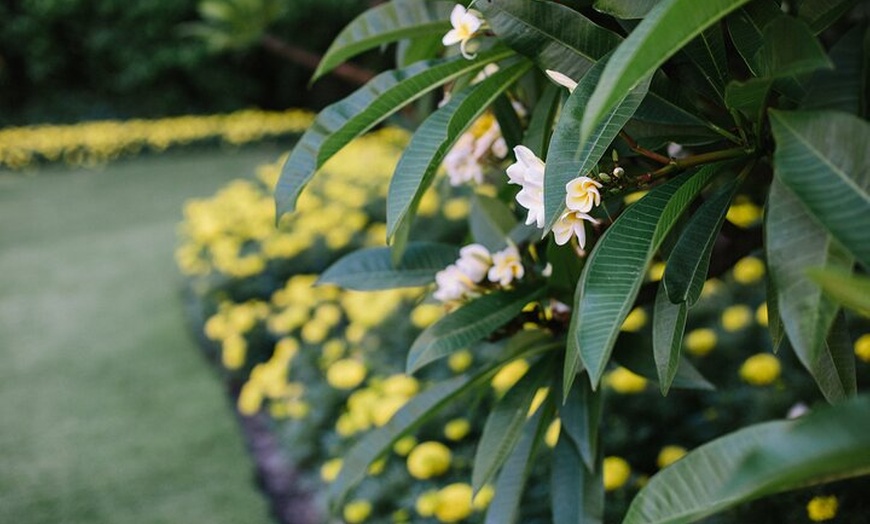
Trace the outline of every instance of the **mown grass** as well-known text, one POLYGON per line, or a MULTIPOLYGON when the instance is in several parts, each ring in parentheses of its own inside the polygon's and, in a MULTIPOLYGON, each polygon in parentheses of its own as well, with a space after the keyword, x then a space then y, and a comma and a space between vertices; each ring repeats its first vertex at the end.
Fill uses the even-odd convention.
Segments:
POLYGON ((210 194, 229 179, 252 174, 255 165, 278 157, 278 148, 264 146, 237 151, 178 153, 121 162, 95 171, 46 168, 34 175, 0 174, 0 523, 268 523, 267 506, 252 483, 252 468, 219 379, 202 359, 185 325, 172 253, 184 199, 210 194))

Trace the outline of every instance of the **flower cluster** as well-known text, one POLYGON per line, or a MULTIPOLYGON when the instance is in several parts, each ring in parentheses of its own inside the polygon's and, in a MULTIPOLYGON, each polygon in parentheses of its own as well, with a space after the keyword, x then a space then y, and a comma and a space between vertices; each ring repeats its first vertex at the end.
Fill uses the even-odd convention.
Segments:
POLYGON ((436 288, 432 296, 442 302, 448 303, 460 301, 481 294, 484 284, 488 282, 504 287, 524 277, 525 271, 519 251, 515 245, 510 244, 504 249, 491 254, 482 244, 470 244, 460 249, 460 258, 454 263, 435 274, 436 288))
POLYGON ((481 15, 478 11, 471 9, 467 9, 461 5, 457 4, 453 9, 450 16, 450 20, 452 27, 442 38, 443 45, 448 46, 459 43, 461 54, 467 59, 473 59, 475 56, 468 48, 470 42, 477 32, 481 30, 485 23, 481 15))
POLYGON ((235 146, 270 138, 304 131, 313 122, 313 115, 306 111, 292 110, 281 112, 270 112, 255 110, 246 110, 224 115, 174 117, 151 120, 99 121, 68 125, 41 125, 0 129, 0 167, 16 170, 23 169, 40 162, 64 162, 69 165, 88 166, 105 163, 122 156, 136 154, 144 150, 163 151, 169 148, 216 139, 235 146))
POLYGON ((458 186, 468 183, 482 184, 484 180, 484 169, 488 159, 492 158, 498 160, 505 158, 507 154, 507 146, 501 132, 498 122, 492 113, 485 113, 472 124, 471 128, 460 136, 455 144, 444 158, 443 165, 451 185, 458 186))

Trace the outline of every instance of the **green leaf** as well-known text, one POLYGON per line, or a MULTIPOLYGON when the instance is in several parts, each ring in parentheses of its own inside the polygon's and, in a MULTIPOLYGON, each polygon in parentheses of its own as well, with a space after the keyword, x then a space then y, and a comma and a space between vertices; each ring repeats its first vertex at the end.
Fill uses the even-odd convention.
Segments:
POLYGON ((365 291, 422 286, 434 282, 435 273, 443 269, 458 258, 459 250, 455 246, 428 242, 410 243, 399 265, 393 266, 389 247, 379 247, 361 249, 344 256, 324 271, 318 282, 333 284, 344 288, 365 291))
MULTIPOLYGON (((646 378, 654 383, 658 383, 658 373, 655 360, 647 339, 640 335, 632 333, 623 333, 619 340, 612 356, 619 364, 633 372, 646 378)), ((671 384, 671 388, 702 390, 715 390, 714 385, 707 381, 695 367, 685 358, 681 357, 677 366, 677 370, 671 384)))
POLYGON ((798 7, 798 16, 807 22, 812 31, 816 34, 819 34, 842 16, 848 12, 857 4, 857 0, 803 0, 798 7))
POLYGON ((591 471, 597 471, 596 462, 600 454, 599 442, 603 395, 592 390, 588 382, 585 382, 570 390, 563 405, 559 409, 562 431, 573 443, 577 448, 587 469, 591 471))
POLYGON ((707 28, 749 0, 709 0, 702 2, 694 0, 661 0, 613 53, 595 90, 589 100, 589 105, 583 117, 581 139, 591 136, 605 116, 632 90, 686 44, 707 28))
POLYGON ((724 38, 721 26, 715 25, 704 31, 686 45, 683 51, 695 65, 707 83, 718 96, 720 100, 724 98, 724 87, 729 78, 724 38))
POLYGON ((418 61, 432 59, 440 55, 444 48, 441 35, 437 34, 429 34, 431 35, 418 37, 411 40, 400 40, 397 45, 396 50, 396 63, 398 67, 406 67, 418 61))
POLYGON ((833 65, 819 42, 805 23, 798 19, 786 15, 782 15, 775 18, 763 28, 763 43, 755 60, 764 77, 773 78, 786 77, 808 73, 820 69, 831 69, 833 65))
POLYGON ((727 84, 725 92, 725 102, 727 107, 732 111, 736 110, 742 112, 752 122, 761 122, 767 102, 768 95, 773 84, 772 80, 768 78, 751 78, 745 82, 732 81, 727 84))
POLYGON ((498 290, 473 300, 446 316, 424 330, 415 341, 409 351, 406 367, 408 374, 412 373, 429 363, 444 357, 457 350, 463 349, 487 336, 519 314, 525 305, 541 296, 544 290, 540 287, 527 287, 511 290, 498 290))
POLYGON ((593 7, 598 11, 615 17, 621 19, 637 19, 645 17, 653 7, 654 8, 661 0, 595 0, 593 7))
POLYGON ((776 177, 791 189, 815 220, 822 224, 865 268, 870 268, 870 228, 866 227, 866 219, 870 214, 870 147, 870 124, 854 116, 832 111, 794 112, 771 110, 771 125, 776 144, 774 159, 774 172, 776 177))
POLYGON ((523 130, 523 126, 519 116, 508 96, 502 95, 495 100, 492 107, 503 137, 509 149, 512 149, 518 145, 522 144, 523 130))
POLYGON ((856 26, 841 37, 830 50, 829 55, 835 69, 818 71, 807 84, 807 94, 801 105, 801 109, 829 109, 842 111, 861 117, 861 99, 867 87, 863 85, 864 78, 870 65, 867 61, 868 50, 864 48, 862 41, 867 33, 866 26, 856 26))
POLYGON ((713 247, 723 224, 727 211, 739 185, 739 180, 735 178, 718 190, 698 208, 681 234, 668 259, 663 279, 669 300, 674 303, 686 302, 689 307, 694 306, 700 296, 706 279, 713 247))
POLYGON ((429 2, 425 0, 393 0, 370 9, 361 14, 342 30, 327 50, 312 77, 312 83, 348 59, 365 51, 402 39, 433 35, 442 35, 450 29, 449 16, 454 3, 449 2, 429 2))
POLYGON ((851 270, 845 271, 841 269, 825 268, 812 268, 806 271, 810 279, 821 287, 825 294, 845 307, 850 309, 865 317, 870 318, 870 277, 852 274, 851 270))
POLYGON ((827 390, 835 392, 835 396, 829 397, 830 402, 840 402, 857 394, 857 387, 855 356, 850 336, 842 309, 837 315, 825 342, 825 350, 821 355, 818 367, 820 377, 819 382, 825 384, 827 390))
POLYGON ((539 157, 544 157, 547 149, 556 117, 559 114, 562 90, 553 83, 545 87, 531 114, 529 123, 521 143, 531 150, 539 157))
POLYGON ((538 363, 498 400, 488 416, 477 444, 472 471, 472 486, 475 493, 491 480, 513 451, 520 439, 528 418, 528 412, 538 389, 547 383, 551 368, 549 361, 538 363))
POLYGON ((552 511, 554 523, 566 523, 589 524, 602 523, 604 514, 604 492, 601 466, 590 468, 585 467, 577 450, 571 441, 561 434, 554 449, 551 470, 552 511))
POLYGON ((595 62, 616 46, 621 39, 618 35, 599 26, 573 9, 551 2, 533 2, 526 0, 501 0, 497 2, 477 2, 475 6, 481 11, 499 39, 507 45, 532 59, 540 68, 558 71, 574 79, 581 79, 595 62))
POLYGON ((852 259, 821 225, 815 222, 795 195, 780 180, 775 179, 771 186, 767 210, 765 238, 769 271, 778 292, 777 303, 785 331, 800 361, 815 379, 826 398, 833 402, 842 399, 844 395, 842 384, 837 380, 832 381, 825 343, 827 336, 838 310, 836 302, 824 296, 821 290, 806 275, 807 269, 815 267, 836 268, 848 271, 852 266, 852 259))
POLYGON ((478 194, 474 198, 469 217, 469 225, 473 239, 484 246, 491 252, 500 251, 506 247, 506 242, 511 232, 518 223, 512 211, 499 199, 478 194))
POLYGON ((416 131, 397 164, 389 189, 387 201, 387 229, 389 238, 393 240, 399 231, 410 226, 414 213, 425 190, 430 186, 441 163, 448 151, 459 138, 499 95, 532 66, 528 61, 523 60, 500 70, 474 86, 453 95, 448 103, 428 117, 416 131))
POLYGON ((672 303, 668 298, 664 283, 661 280, 655 299, 652 332, 653 351, 660 390, 663 396, 667 395, 679 367, 681 349, 688 311, 688 306, 686 302, 672 303))
POLYGON ((446 60, 418 63, 404 69, 384 72, 346 98, 322 110, 294 148, 284 165, 275 192, 277 217, 294 210, 299 193, 322 165, 349 142, 367 131, 405 105, 431 90, 461 75, 478 70, 488 63, 506 58, 513 52, 500 48, 479 53, 476 60, 470 61, 460 57, 446 60))
POLYGON ((768 331, 770 335, 772 344, 772 352, 777 353, 785 337, 785 333, 781 317, 779 312, 778 293, 768 270, 765 280, 768 317, 768 331))
POLYGON ((521 438, 506 461, 496 482, 495 489, 495 495, 487 510, 484 524, 514 524, 518 521, 520 514, 520 505, 525 485, 534 464, 533 459, 541 433, 545 427, 544 423, 549 423, 549 418, 542 415, 543 410, 539 410, 526 424, 521 438))
POLYGON ((861 397, 842 405, 815 410, 797 420, 769 422, 748 427, 726 435, 691 451, 679 461, 657 473, 632 501, 622 524, 655 524, 691 522, 746 501, 802 486, 870 473, 870 397, 861 397))
POLYGON ((599 240, 587 261, 575 294, 575 305, 569 332, 566 356, 564 391, 568 392, 582 361, 588 371, 593 388, 597 387, 622 324, 636 298, 645 275, 646 267, 667 233, 697 195, 721 168, 721 164, 711 164, 694 173, 682 175, 652 190, 638 202, 628 207, 599 240))
POLYGON ((580 137, 580 123, 591 95, 606 64, 601 60, 582 79, 569 97, 562 110, 547 152, 544 177, 544 201, 546 230, 551 229, 565 207, 566 184, 576 177, 588 175, 590 171, 594 170, 610 144, 625 124, 637 110, 648 90, 650 77, 643 81, 627 94, 585 139, 580 137))

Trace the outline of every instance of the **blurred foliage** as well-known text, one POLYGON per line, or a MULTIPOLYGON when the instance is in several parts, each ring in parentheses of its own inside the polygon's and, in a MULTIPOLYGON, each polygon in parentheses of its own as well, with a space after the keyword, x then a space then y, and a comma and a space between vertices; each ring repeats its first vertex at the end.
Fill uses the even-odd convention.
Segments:
MULTIPOLYGON (((0 112, 0 125, 79 121, 83 119, 150 117, 209 112, 224 112, 254 106, 270 110, 301 106, 317 108, 354 87, 327 78, 315 92, 305 89, 311 72, 288 66, 286 62, 257 47, 222 55, 212 53, 202 40, 183 35, 181 25, 199 20, 196 0, 125 2, 118 0, 13 0, 0 3, 0 112)), ((275 19, 271 30, 274 35, 312 51, 323 53, 338 30, 368 5, 355 0, 284 0, 281 16, 275 19)))

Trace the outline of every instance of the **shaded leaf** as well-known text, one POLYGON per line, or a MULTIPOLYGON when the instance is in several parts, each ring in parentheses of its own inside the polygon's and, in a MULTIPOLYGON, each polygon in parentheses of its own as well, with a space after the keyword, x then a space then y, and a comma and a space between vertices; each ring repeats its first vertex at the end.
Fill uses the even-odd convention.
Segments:
MULTIPOLYGON (((636 374, 642 376, 654 383, 658 383, 658 374, 656 364, 648 341, 640 335, 629 333, 623 333, 614 351, 613 358, 621 365, 636 374)), ((715 390, 714 385, 707 381, 695 367, 685 358, 681 356, 671 386, 678 389, 715 390)))
POLYGON ((497 98, 493 104, 492 108, 507 146, 511 150, 518 145, 522 144, 523 131, 523 126, 519 116, 510 100, 507 96, 503 95, 497 98))
POLYGON ((816 223, 793 193, 776 178, 771 187, 767 209, 766 232, 767 261, 771 277, 777 290, 777 302, 784 329, 800 361, 815 379, 825 396, 831 401, 842 399, 844 394, 841 382, 826 380, 832 378, 827 360, 825 341, 838 310, 837 303, 826 297, 805 273, 809 267, 827 267, 847 270, 852 267, 852 257, 833 240, 825 229, 816 223))
POLYGON ((593 391, 587 380, 570 390, 564 403, 559 410, 562 431, 572 442, 579 452, 585 466, 590 471, 597 471, 596 462, 600 454, 599 443, 603 396, 600 392, 593 391))
POLYGON ((729 78, 725 45, 722 29, 719 25, 714 25, 701 33, 684 47, 683 51, 697 68, 707 83, 718 96, 720 100, 724 98, 724 87, 729 78))
POLYGON ((543 158, 548 147, 555 119, 559 111, 562 91, 559 87, 551 84, 546 87, 531 113, 529 124, 521 143, 534 152, 536 156, 543 158))
POLYGON ((593 388, 597 386, 620 329, 636 298, 650 260, 664 238, 678 219, 697 195, 722 168, 722 164, 711 164, 694 173, 682 175, 652 190, 638 202, 628 207, 599 240, 587 261, 575 294, 575 305, 569 330, 566 358, 564 391, 568 392, 581 361, 588 371, 593 388))
POLYGON ((454 4, 450 2, 429 2, 425 0, 394 0, 382 4, 366 11, 345 26, 326 51, 312 77, 313 82, 348 59, 363 52, 398 40, 421 37, 429 35, 444 35, 450 28, 449 15, 454 4))
POLYGON ((850 309, 865 317, 870 318, 870 277, 852 274, 851 270, 845 271, 841 269, 827 268, 811 268, 806 271, 811 280, 820 286, 825 294, 845 307, 850 309))
POLYGON ((812 31, 816 34, 820 33, 838 19, 849 11, 854 6, 858 3, 858 0, 803 0, 798 7, 798 16, 807 22, 812 31))
POLYGON ((587 110, 583 117, 581 139, 592 135, 606 115, 633 89, 691 40, 707 28, 749 0, 708 0, 700 3, 695 0, 661 0, 613 53, 589 102, 587 110))
POLYGON ((669 299, 665 288, 664 281, 660 281, 655 300, 652 331, 653 352, 661 394, 666 396, 679 368, 681 350, 688 310, 687 302, 672 303, 669 299))
POLYGON ((823 225, 865 268, 870 268, 870 228, 866 227, 866 220, 870 213, 870 147, 870 124, 854 116, 833 111, 793 112, 770 110, 771 124, 776 144, 774 159, 774 175, 787 186, 808 209, 813 218, 823 225))
POLYGON ((752 122, 759 123, 764 115, 764 110, 766 106, 768 95, 773 85, 772 79, 766 78, 751 78, 745 82, 732 81, 727 84, 725 94, 725 100, 726 106, 731 110, 741 111, 752 122))
POLYGON ((488 63, 506 58, 513 52, 502 48, 479 53, 475 62, 459 57, 442 61, 420 62, 404 69, 383 72, 346 98, 329 106, 320 112, 312 124, 299 140, 284 165, 275 192, 278 219, 285 213, 293 211, 299 194, 317 170, 330 158, 353 139, 370 129, 405 105, 433 89, 463 74, 478 70, 488 63))
POLYGON ((842 111, 861 117, 861 97, 866 95, 866 87, 863 83, 869 66, 867 59, 868 50, 862 45, 867 31, 866 27, 857 26, 845 34, 830 50, 829 56, 834 65, 834 70, 819 70, 807 84, 807 94, 801 105, 801 109, 829 109, 842 111))
POLYGON ((358 290, 374 290, 422 286, 434 282, 436 272, 455 262, 459 254, 458 248, 452 245, 424 242, 410 244, 399 264, 393 267, 390 247, 380 247, 361 249, 346 255, 324 271, 318 282, 333 284, 344 288, 358 290))
POLYGON ((429 363, 444 357, 457 350, 463 349, 487 336, 519 314, 525 305, 542 295, 545 289, 538 287, 528 287, 511 290, 498 290, 470 301, 424 330, 413 343, 408 353, 406 368, 409 374, 429 363))
POLYGON ((506 247, 506 242, 511 232, 518 223, 512 211, 499 199, 483 195, 475 194, 469 217, 469 225, 474 241, 483 245, 491 252, 500 251, 506 247))
POLYGON ((595 0, 593 7, 598 11, 622 19, 637 19, 642 18, 648 14, 650 10, 658 4, 660 0, 595 0))
POLYGON ((764 77, 773 78, 786 77, 808 73, 820 69, 831 69, 833 65, 828 58, 824 49, 805 23, 791 16, 782 15, 775 18, 764 27, 763 34, 764 41, 755 60, 764 77))
POLYGON ((862 397, 842 405, 816 410, 796 420, 770 422, 747 427, 714 440, 690 452, 679 461, 657 473, 632 501, 622 524, 657 524, 692 522, 745 501, 806 485, 866 474, 870 469, 870 398, 862 397))
POLYGON ((585 467, 576 448, 570 440, 561 434, 554 450, 550 481, 552 500, 553 523, 560 523, 594 524, 603 522, 604 510, 604 490, 601 466, 590 468, 585 467))

